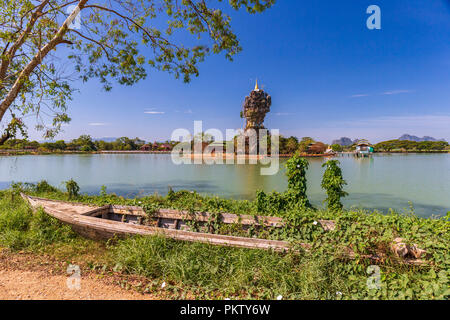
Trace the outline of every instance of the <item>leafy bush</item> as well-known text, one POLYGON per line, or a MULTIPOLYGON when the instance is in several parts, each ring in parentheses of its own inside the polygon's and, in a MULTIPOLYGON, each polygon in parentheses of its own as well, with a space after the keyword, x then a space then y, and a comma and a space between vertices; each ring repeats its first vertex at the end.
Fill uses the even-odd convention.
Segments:
POLYGON ((79 196, 79 192, 80 188, 76 182, 72 179, 69 180, 65 182, 66 187, 69 197, 69 199, 75 198, 79 196))
POLYGON ((343 186, 347 184, 343 178, 341 168, 338 166, 339 162, 338 160, 329 160, 321 166, 326 167, 321 184, 322 188, 326 190, 327 196, 326 200, 328 209, 334 211, 342 210, 343 206, 340 200, 341 197, 344 197, 349 194, 343 190, 343 186))
POLYGON ((35 187, 36 192, 43 193, 57 192, 58 190, 58 189, 50 185, 46 180, 41 180, 43 181, 38 182, 35 187))
POLYGON ((307 185, 306 172, 309 166, 308 160, 297 155, 295 155, 286 162, 286 174, 288 179, 288 183, 287 196, 291 204, 294 203, 300 206, 309 208, 312 207, 308 200, 306 192, 307 190, 307 185))

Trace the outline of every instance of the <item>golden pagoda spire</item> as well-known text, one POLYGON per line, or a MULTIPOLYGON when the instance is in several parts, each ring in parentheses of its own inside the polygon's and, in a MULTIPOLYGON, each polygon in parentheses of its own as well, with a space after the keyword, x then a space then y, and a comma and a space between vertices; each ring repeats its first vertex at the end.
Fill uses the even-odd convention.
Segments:
POLYGON ((260 90, 258 86, 257 77, 256 80, 254 91, 259 91, 260 90))

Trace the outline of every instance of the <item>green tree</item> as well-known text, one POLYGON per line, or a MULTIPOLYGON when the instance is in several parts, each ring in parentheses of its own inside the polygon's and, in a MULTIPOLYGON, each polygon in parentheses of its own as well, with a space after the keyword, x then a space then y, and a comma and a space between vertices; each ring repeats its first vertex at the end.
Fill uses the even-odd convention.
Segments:
POLYGON ((102 140, 97 140, 99 141, 95 141, 94 143, 97 150, 112 150, 113 148, 113 144, 109 142, 106 142, 102 140))
POLYGON ((81 151, 95 151, 96 149, 96 147, 90 135, 81 135, 79 138, 72 140, 72 143, 78 147, 81 151))
MULTIPOLYGON (((242 49, 238 39, 231 29, 231 17, 224 13, 225 5, 221 0, 210 1, 198 0, 141 0, 117 0, 105 1, 79 0, 0 0, 0 124, 4 124, 4 132, 0 139, 0 145, 25 128, 19 118, 28 114, 39 114, 37 129, 44 131, 44 137, 54 136, 60 129, 62 124, 70 121, 67 112, 67 105, 75 89, 72 84, 73 74, 77 74, 84 81, 94 77, 99 79, 106 90, 110 90, 113 82, 125 85, 132 85, 147 76, 150 67, 174 74, 176 78, 182 77, 185 82, 198 75, 197 65, 210 53, 224 53, 229 60, 242 49), (180 44, 179 30, 184 30, 193 37, 180 44), (43 118, 48 113, 52 121, 43 118), (13 112, 19 112, 17 119, 13 112)), ((251 14, 261 12, 273 5, 276 0, 230 0, 229 5, 236 10, 244 8, 251 14)))
POLYGON ((331 149, 336 152, 341 152, 343 151, 343 147, 341 145, 337 144, 333 144, 332 146, 331 144, 331 149))
POLYGON ((308 146, 313 143, 315 143, 315 140, 310 137, 303 137, 299 143, 298 150, 300 152, 306 152, 308 150, 308 146))
POLYGON ((321 166, 326 167, 321 184, 322 188, 326 190, 327 196, 326 200, 328 209, 334 211, 342 210, 343 206, 340 200, 342 196, 343 198, 349 194, 343 190, 343 186, 347 184, 343 178, 341 168, 338 166, 340 161, 336 160, 329 160, 321 166))
POLYGON ((78 197, 80 189, 79 185, 72 179, 69 180, 65 182, 67 193, 68 191, 69 199, 70 199, 78 197))
POLYGON ((292 136, 288 138, 286 138, 281 135, 279 137, 279 153, 282 154, 293 154, 298 148, 298 140, 296 137, 292 136))

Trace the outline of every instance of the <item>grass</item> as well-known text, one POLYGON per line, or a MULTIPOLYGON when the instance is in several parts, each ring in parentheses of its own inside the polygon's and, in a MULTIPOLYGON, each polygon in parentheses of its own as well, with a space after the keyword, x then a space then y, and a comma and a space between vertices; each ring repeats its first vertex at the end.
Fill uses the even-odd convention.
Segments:
POLYGON ((182 284, 215 296, 235 298, 243 297, 273 299, 279 295, 296 299, 306 299, 335 298, 336 292, 345 288, 345 279, 336 275, 336 267, 323 259, 313 259, 295 254, 282 254, 260 250, 252 250, 222 247, 196 243, 189 243, 155 237, 136 237, 120 241, 111 250, 115 262, 124 272, 138 274, 151 278, 159 278, 174 284, 182 284))
MULTIPOLYGON (((450 298, 449 281, 450 257, 448 245, 450 241, 450 228, 448 217, 427 219, 419 218, 411 212, 404 214, 393 212, 386 216, 377 212, 347 211, 335 212, 306 210, 274 211, 289 222, 289 227, 281 231, 276 237, 289 240, 307 242, 313 245, 312 252, 289 253, 285 254, 268 251, 221 247, 198 243, 191 243, 156 237, 134 237, 106 242, 97 242, 81 238, 68 227, 41 211, 32 213, 29 207, 16 193, 19 188, 35 195, 57 199, 68 200, 68 195, 43 182, 36 185, 16 185, 14 190, 0 191, 0 247, 13 251, 21 250, 39 254, 49 254, 65 261, 72 260, 89 265, 103 265, 103 269, 117 271, 124 275, 137 275, 145 277, 152 283, 146 290, 161 291, 160 284, 166 282, 165 294, 170 298, 192 297, 213 299, 230 298, 234 299, 245 298, 272 299, 280 295, 285 299, 446 299, 450 298), (339 248, 350 247, 358 253, 368 253, 388 247, 388 243, 396 236, 401 236, 409 242, 416 243, 430 253, 428 258, 433 264, 428 267, 398 266, 387 262, 380 265, 380 289, 368 289, 367 281, 372 275, 366 271, 371 262, 363 259, 343 260, 338 257, 339 248), (335 220, 338 227, 335 232, 325 232, 312 222, 321 218, 335 220)), ((162 207, 215 212, 230 212, 250 214, 258 214, 257 206, 254 202, 222 199, 182 191, 163 197, 157 195, 132 199, 127 199, 103 192, 101 196, 80 195, 76 201, 100 205, 110 203, 136 205, 153 208, 162 207)))

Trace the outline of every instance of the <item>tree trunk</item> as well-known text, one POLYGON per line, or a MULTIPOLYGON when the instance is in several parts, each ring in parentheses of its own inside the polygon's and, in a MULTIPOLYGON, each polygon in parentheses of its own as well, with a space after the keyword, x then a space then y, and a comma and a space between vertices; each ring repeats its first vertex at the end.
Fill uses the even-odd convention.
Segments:
POLYGON ((31 73, 42 61, 49 52, 56 47, 56 45, 64 41, 63 38, 68 29, 68 27, 75 18, 79 12, 83 9, 85 5, 88 0, 80 0, 77 6, 70 15, 64 22, 61 26, 58 31, 52 39, 40 50, 36 54, 30 62, 26 66, 21 72, 14 84, 0 105, 0 121, 2 120, 4 115, 8 109, 17 97, 24 83, 27 79, 31 73))

